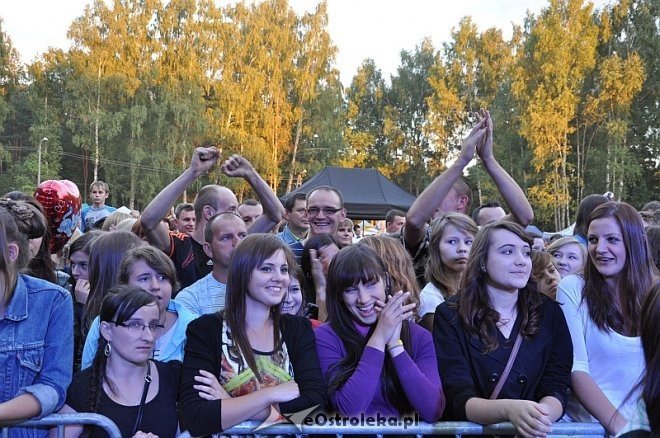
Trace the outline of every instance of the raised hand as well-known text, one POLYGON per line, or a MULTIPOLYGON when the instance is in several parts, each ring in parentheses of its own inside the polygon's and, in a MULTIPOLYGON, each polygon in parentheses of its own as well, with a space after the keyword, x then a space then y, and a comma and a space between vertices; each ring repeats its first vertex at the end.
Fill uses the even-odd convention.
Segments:
POLYGON ((323 296, 321 297, 324 301, 325 299, 326 277, 325 277, 323 265, 318 255, 318 251, 314 249, 310 249, 311 273, 317 293, 322 290, 323 296))
POLYGON ((477 153, 479 157, 483 160, 488 160, 493 158, 493 126, 492 119, 489 112, 485 109, 481 109, 476 115, 479 121, 486 120, 487 126, 487 133, 484 139, 481 143, 477 145, 477 153))
POLYGON ((194 377, 195 381, 201 383, 199 384, 193 385, 193 388, 199 391, 199 396, 204 399, 209 400, 227 399, 231 397, 219 383, 215 375, 205 370, 200 370, 198 375, 194 377))
POLYGON ((82 279, 76 280, 74 292, 76 302, 83 304, 87 302, 90 291, 90 285, 89 281, 82 279))
POLYGON ((411 292, 404 292, 400 291, 395 294, 385 303, 377 300, 376 305, 377 309, 381 309, 378 319, 377 325, 371 337, 379 344, 383 349, 388 342, 393 342, 399 339, 401 327, 401 323, 412 316, 415 305, 414 303, 406 304, 411 292), (396 339, 392 338, 396 335, 396 339))
POLYGON ((196 147, 191 160, 190 168, 196 177, 200 176, 212 168, 218 160, 220 156, 220 151, 214 146, 207 147, 196 147))
POLYGON ((230 177, 241 177, 246 179, 255 174, 255 170, 249 161, 245 158, 239 155, 234 154, 225 161, 220 170, 226 175, 230 177))
POLYGON ((478 146, 483 142, 487 134, 487 118, 480 118, 476 125, 472 129, 468 135, 463 141, 460 154, 460 158, 466 164, 473 158, 478 146))

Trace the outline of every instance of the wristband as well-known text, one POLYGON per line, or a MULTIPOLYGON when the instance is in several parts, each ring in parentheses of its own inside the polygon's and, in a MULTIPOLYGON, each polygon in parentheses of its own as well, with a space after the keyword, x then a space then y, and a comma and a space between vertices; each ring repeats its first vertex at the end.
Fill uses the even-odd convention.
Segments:
POLYGON ((402 340, 400 339, 398 339, 395 343, 394 345, 387 345, 386 347, 388 351, 390 351, 400 346, 401 347, 405 346, 404 345, 402 340))

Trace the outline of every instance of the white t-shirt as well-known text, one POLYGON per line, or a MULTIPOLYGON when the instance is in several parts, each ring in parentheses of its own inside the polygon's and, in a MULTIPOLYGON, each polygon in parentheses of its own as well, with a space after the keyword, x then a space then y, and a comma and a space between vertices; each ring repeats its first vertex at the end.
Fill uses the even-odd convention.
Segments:
MULTIPOLYGON (((581 299, 585 279, 580 275, 569 275, 561 280, 558 287, 557 297, 565 316, 572 339, 574 354, 573 371, 582 371, 588 373, 610 401, 626 419, 631 419, 640 393, 632 394, 622 406, 629 392, 638 381, 645 367, 641 338, 624 336, 612 330, 600 331, 589 315, 587 303, 581 299)), ((574 421, 597 421, 575 400, 570 400, 567 412, 574 421)))
POLYGON ((211 272, 201 279, 178 292, 174 300, 186 307, 185 308, 198 315, 210 314, 224 309, 225 303, 226 285, 216 280, 211 272))
POLYGON ((419 309, 418 314, 420 318, 424 316, 429 313, 434 314, 437 307, 439 305, 445 301, 445 299, 439 289, 433 285, 430 281, 420 292, 420 305, 419 309))

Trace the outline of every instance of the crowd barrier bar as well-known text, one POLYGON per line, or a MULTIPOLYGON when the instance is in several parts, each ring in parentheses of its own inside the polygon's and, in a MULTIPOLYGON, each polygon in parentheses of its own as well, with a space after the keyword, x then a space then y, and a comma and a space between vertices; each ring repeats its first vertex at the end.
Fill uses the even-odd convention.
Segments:
POLYGON ((48 428, 57 427, 57 438, 64 438, 65 425, 92 425, 102 428, 108 434, 109 438, 122 438, 121 434, 115 423, 108 418, 102 415, 93 413, 72 413, 70 414, 52 414, 37 420, 29 420, 13 426, 3 427, 2 432, 2 438, 9 438, 9 429, 13 427, 40 428, 48 428))
MULTIPOLYGON (((299 438, 305 435, 324 434, 335 435, 340 438, 345 434, 358 435, 375 435, 380 438, 384 435, 415 435, 420 438, 424 435, 439 435, 460 437, 464 435, 485 435, 508 436, 516 435, 512 424, 507 422, 490 425, 484 425, 468 422, 446 422, 426 423, 422 422, 405 428, 399 425, 372 426, 364 425, 359 426, 317 425, 302 425, 300 430, 296 425, 284 423, 276 424, 260 430, 256 434, 254 430, 263 423, 256 421, 247 421, 223 432, 223 435, 251 435, 255 437, 278 435, 294 435, 299 438)), ((46 428, 57 427, 58 433, 58 438, 64 438, 64 426, 69 425, 93 425, 103 428, 110 438, 121 438, 121 434, 114 422, 101 414, 81 413, 74 414, 52 414, 39 420, 30 420, 11 427, 25 427, 46 428)), ((598 423, 566 423, 553 423, 551 437, 605 436, 604 428, 598 423)), ((5 427, 2 431, 2 437, 7 438, 9 434, 9 428, 5 427)))
MULTIPOLYGON (((316 425, 301 425, 301 430, 293 424, 282 423, 273 425, 255 432, 253 431, 262 423, 249 420, 223 432, 223 435, 251 435, 256 437, 274 435, 294 435, 299 436, 317 434, 328 434, 335 435, 340 438, 345 434, 358 435, 375 435, 380 438, 384 435, 415 435, 420 438, 424 435, 440 435, 461 437, 463 435, 488 435, 511 436, 516 435, 512 423, 508 422, 486 425, 468 422, 444 422, 428 423, 420 422, 416 425, 405 427, 398 425, 373 426, 363 425, 358 426, 316 425)), ((552 424, 552 431, 549 437, 606 436, 604 428, 598 423, 580 423, 560 422, 552 424)))

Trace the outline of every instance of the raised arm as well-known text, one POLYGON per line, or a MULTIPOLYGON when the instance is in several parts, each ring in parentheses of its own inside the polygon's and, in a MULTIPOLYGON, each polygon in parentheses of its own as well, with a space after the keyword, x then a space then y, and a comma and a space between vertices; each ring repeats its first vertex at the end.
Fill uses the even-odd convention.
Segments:
POLYGON ((485 118, 477 123, 463 142, 460 154, 457 160, 431 183, 417 198, 406 215, 406 224, 403 231, 404 240, 407 248, 416 248, 423 239, 428 220, 433 217, 434 212, 441 207, 443 201, 455 183, 461 175, 463 170, 472 159, 478 144, 485 139, 487 128, 487 122, 485 118))
POLYGON ((213 146, 204 148, 196 148, 193 154, 190 165, 183 173, 157 194, 155 198, 149 203, 142 213, 140 220, 146 236, 150 244, 164 251, 168 251, 170 247, 170 241, 168 232, 166 229, 159 227, 160 222, 168 213, 171 207, 189 186, 198 178, 212 168, 219 158, 219 150, 213 146))
POLYGON ((258 233, 268 233, 284 218, 285 211, 283 206, 275 194, 246 158, 239 155, 234 155, 225 161, 222 167, 222 172, 231 177, 240 177, 246 180, 250 185, 263 207, 263 214, 252 225, 248 231, 249 234, 258 233))
POLYGON ((485 141, 477 146, 477 154, 481 158, 483 165, 495 184, 511 211, 503 220, 514 222, 519 224, 524 227, 530 224, 534 217, 532 208, 520 186, 514 180, 496 160, 493 153, 493 124, 490 115, 487 111, 483 110, 480 115, 482 121, 487 119, 487 133, 485 141))

